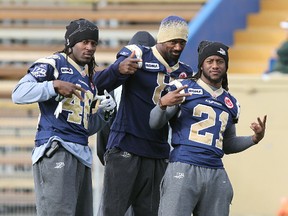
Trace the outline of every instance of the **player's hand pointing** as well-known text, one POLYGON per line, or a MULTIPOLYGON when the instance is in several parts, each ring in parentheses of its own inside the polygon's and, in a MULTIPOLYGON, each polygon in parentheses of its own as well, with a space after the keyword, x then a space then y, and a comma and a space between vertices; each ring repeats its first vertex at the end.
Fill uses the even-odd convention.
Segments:
POLYGON ((53 83, 54 88, 57 93, 65 97, 67 97, 71 98, 73 94, 77 97, 82 101, 83 101, 83 98, 79 92, 80 91, 85 93, 87 91, 81 87, 72 83, 60 80, 54 80, 53 83))
POLYGON ((166 109, 167 106, 171 106, 175 105, 180 104, 186 99, 184 98, 192 95, 190 93, 186 93, 185 94, 184 89, 188 87, 189 86, 185 85, 183 86, 182 86, 173 91, 168 92, 168 93, 159 99, 159 105, 161 109, 166 109))
POLYGON ((139 59, 135 57, 135 51, 136 50, 132 51, 131 55, 122 61, 119 65, 119 70, 121 74, 134 74, 138 68, 138 62, 141 62, 142 60, 143 59, 139 59))

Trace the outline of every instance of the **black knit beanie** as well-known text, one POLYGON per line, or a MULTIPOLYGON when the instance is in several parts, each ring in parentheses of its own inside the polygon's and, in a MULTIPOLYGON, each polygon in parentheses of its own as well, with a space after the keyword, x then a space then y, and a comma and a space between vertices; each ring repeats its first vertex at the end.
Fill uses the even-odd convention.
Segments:
POLYGON ((65 46, 68 47, 73 47, 75 44, 84 40, 93 40, 97 42, 95 43, 98 43, 99 35, 99 31, 97 26, 91 22, 85 19, 81 19, 83 18, 76 20, 70 22, 70 23, 67 27, 66 25, 65 42, 65 46))
POLYGON ((130 40, 128 44, 129 45, 133 44, 137 44, 146 46, 151 47, 155 45, 156 43, 155 39, 154 38, 149 32, 145 31, 138 31, 130 40))
POLYGON ((226 64, 226 72, 228 69, 228 64, 229 60, 228 51, 229 47, 219 42, 203 41, 201 41, 198 47, 198 69, 200 72, 201 68, 201 67, 205 59, 209 57, 209 56, 216 55, 223 58, 226 64))

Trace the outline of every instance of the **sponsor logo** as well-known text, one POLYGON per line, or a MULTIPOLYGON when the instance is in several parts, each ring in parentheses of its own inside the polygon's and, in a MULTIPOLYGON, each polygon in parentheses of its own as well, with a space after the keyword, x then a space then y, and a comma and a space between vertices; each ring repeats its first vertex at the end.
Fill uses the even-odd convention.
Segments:
POLYGON ((64 167, 65 165, 65 163, 63 162, 57 162, 55 167, 54 168, 56 169, 60 169, 64 167))
POLYGON ((123 51, 119 53, 119 55, 128 56, 129 56, 129 53, 125 51, 123 51))
POLYGON ((125 151, 121 154, 122 157, 127 158, 131 157, 131 154, 125 151))
POLYGON ((73 74, 73 70, 70 68, 65 67, 61 67, 61 72, 64 74, 73 74))
POLYGON ((174 178, 179 179, 181 179, 185 177, 184 173, 177 172, 175 176, 174 177, 174 178))
POLYGON ((215 104, 219 106, 222 106, 222 104, 218 102, 211 100, 207 99, 204 101, 210 104, 215 104))
POLYGON ((231 109, 231 108, 235 107, 234 106, 231 100, 229 99, 231 98, 225 97, 224 101, 225 101, 226 106, 231 109))
POLYGON ((225 49, 224 51, 221 47, 219 51, 216 51, 222 55, 226 55, 225 49))
POLYGON ((198 89, 188 88, 188 93, 193 94, 202 95, 203 94, 203 90, 202 89, 198 89))
POLYGON ((158 70, 160 68, 158 63, 155 63, 145 62, 145 68, 149 69, 158 70))

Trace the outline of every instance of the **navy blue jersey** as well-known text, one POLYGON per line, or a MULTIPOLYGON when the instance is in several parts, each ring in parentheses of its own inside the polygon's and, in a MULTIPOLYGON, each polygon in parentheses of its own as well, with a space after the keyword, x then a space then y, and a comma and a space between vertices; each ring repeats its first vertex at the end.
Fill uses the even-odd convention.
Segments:
POLYGON ((181 81, 181 85, 188 85, 188 87, 184 90, 193 94, 185 98, 185 101, 180 106, 179 112, 170 122, 172 129, 172 144, 174 148, 171 154, 170 161, 174 162, 178 161, 199 166, 214 168, 223 168, 222 160, 220 159, 224 156, 223 147, 223 135, 226 129, 237 122, 240 111, 240 107, 236 99, 232 96, 228 92, 221 88, 214 91, 200 79, 196 81, 191 79, 181 81))
POLYGON ((47 101, 39 102, 39 108, 42 114, 39 121, 36 137, 36 145, 38 146, 46 142, 51 136, 57 136, 68 142, 72 142, 84 145, 88 145, 88 118, 91 111, 90 107, 96 92, 94 85, 90 82, 85 70, 78 65, 71 59, 67 60, 66 54, 56 54, 49 57, 37 60, 29 69, 28 72, 39 82, 49 81, 57 79, 73 83, 78 85, 85 89, 87 93, 79 92, 84 99, 84 101, 82 101, 74 95, 70 98, 65 98, 63 101, 63 110, 57 119, 54 115, 54 112, 58 104, 54 96, 47 101))
POLYGON ((117 132, 124 134, 126 136, 131 135, 139 140, 133 143, 130 138, 126 143, 121 141, 115 141, 112 143, 108 143, 108 148, 115 146, 119 146, 124 150, 142 156, 154 158, 167 158, 169 154, 170 148, 167 142, 168 132, 168 125, 158 130, 152 130, 149 125, 149 117, 151 109, 157 104, 161 93, 164 88, 168 83, 177 78, 191 76, 193 72, 189 66, 181 62, 177 62, 174 66, 169 66, 159 53, 155 46, 151 48, 142 46, 128 45, 121 50, 117 55, 117 61, 109 68, 101 72, 99 72, 94 80, 98 90, 100 92, 107 88, 109 91, 123 83, 123 88, 118 112, 112 126, 111 131, 112 133, 117 132), (118 68, 119 63, 125 58, 131 55, 132 50, 136 50, 136 56, 142 58, 142 66, 132 75, 120 75, 118 68))

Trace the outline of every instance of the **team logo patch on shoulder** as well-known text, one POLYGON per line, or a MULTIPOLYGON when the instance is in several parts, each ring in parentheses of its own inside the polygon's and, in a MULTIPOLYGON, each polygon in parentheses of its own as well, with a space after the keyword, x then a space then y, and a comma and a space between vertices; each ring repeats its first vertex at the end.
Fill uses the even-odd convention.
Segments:
POLYGON ((229 99, 231 98, 225 97, 224 101, 225 101, 226 106, 231 109, 231 108, 235 107, 234 106, 231 100, 229 99))
POLYGON ((203 90, 202 89, 198 89, 188 88, 188 93, 194 94, 201 95, 203 94, 203 90))
POLYGON ((149 69, 158 70, 160 67, 158 63, 155 63, 145 62, 145 68, 149 69))
POLYGON ((64 74, 73 74, 73 70, 70 68, 65 67, 61 67, 61 72, 64 74))
POLYGON ((38 78, 45 77, 47 72, 47 65, 45 64, 38 64, 40 65, 36 65, 31 72, 32 75, 36 78, 38 78))

